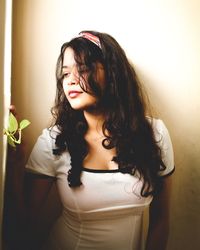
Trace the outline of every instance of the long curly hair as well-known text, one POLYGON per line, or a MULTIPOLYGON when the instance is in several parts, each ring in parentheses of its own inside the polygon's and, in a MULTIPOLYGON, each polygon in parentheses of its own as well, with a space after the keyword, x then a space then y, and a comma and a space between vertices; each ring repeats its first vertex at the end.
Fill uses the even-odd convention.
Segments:
POLYGON ((88 126, 82 110, 74 110, 70 105, 65 95, 62 84, 63 80, 62 68, 65 50, 69 47, 73 49, 80 76, 82 74, 80 66, 84 64, 88 70, 88 86, 81 86, 86 93, 90 89, 93 95, 98 98, 101 109, 105 116, 105 119, 102 128, 105 138, 102 142, 102 146, 107 149, 116 148, 116 156, 111 159, 117 163, 120 171, 124 173, 128 173, 133 175, 137 173, 143 181, 143 185, 141 191, 141 196, 155 195, 161 188, 162 184, 162 180, 159 176, 159 172, 165 169, 161 156, 161 151, 155 139, 151 121, 147 114, 143 89, 139 81, 132 65, 127 58, 125 52, 114 38, 108 34, 94 31, 84 31, 92 34, 98 37, 101 44, 101 48, 90 41, 80 36, 76 37, 62 45, 60 54, 58 58, 56 70, 57 90, 55 104, 51 111, 54 118, 54 124, 58 127, 60 132, 56 138, 56 147, 52 152, 58 156, 68 149, 71 157, 71 168, 68 175, 68 181, 71 188, 76 187, 81 185, 81 181, 82 163, 88 152, 88 147, 84 137, 85 133, 87 132, 88 126), (97 63, 101 63, 104 69, 106 82, 105 88, 101 88, 96 79, 96 67, 97 63))

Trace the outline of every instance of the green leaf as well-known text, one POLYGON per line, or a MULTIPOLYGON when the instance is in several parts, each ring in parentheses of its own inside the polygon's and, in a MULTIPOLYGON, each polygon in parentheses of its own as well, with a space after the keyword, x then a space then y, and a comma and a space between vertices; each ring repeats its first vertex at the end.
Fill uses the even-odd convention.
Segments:
POLYGON ((11 135, 7 135, 7 137, 9 145, 13 146, 11 147, 16 147, 15 143, 14 142, 10 136, 11 135))
POLYGON ((9 119, 8 129, 4 129, 3 132, 5 136, 6 134, 8 141, 8 142, 12 147, 16 148, 16 144, 20 144, 21 142, 21 137, 22 135, 21 130, 25 128, 30 125, 30 122, 26 119, 22 120, 19 125, 19 127, 18 128, 18 123, 16 117, 11 113, 10 112, 9 119), (18 132, 18 140, 15 136, 15 133, 18 132))
POLYGON ((30 125, 30 122, 26 119, 25 119, 20 122, 20 126, 19 126, 21 130, 25 128, 30 125))
POLYGON ((10 113, 9 118, 9 120, 8 131, 12 133, 17 131, 18 127, 18 123, 16 118, 15 117, 12 113, 10 113))

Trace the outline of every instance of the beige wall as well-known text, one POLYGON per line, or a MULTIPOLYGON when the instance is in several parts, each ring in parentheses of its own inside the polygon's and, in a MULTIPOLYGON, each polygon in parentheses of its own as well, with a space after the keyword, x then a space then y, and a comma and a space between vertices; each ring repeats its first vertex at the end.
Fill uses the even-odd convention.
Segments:
POLYGON ((159 116, 164 120, 170 132, 173 142, 175 154, 176 170, 174 176, 171 209, 171 229, 168 250, 199 250, 200 242, 199 236, 200 232, 200 187, 199 183, 200 173, 200 131, 199 127, 200 121, 199 111, 200 107, 200 67, 200 31, 199 27, 200 19, 200 2, 193 0, 189 1, 185 0, 151 0, 130 1, 126 0, 121 2, 115 1, 108 1, 78 0, 74 1, 56 0, 14 0, 13 43, 13 54, 12 97, 20 115, 31 120, 32 124, 26 131, 25 135, 30 149, 43 128, 47 125, 50 117, 49 110, 53 102, 55 90, 55 64, 61 44, 75 35, 82 29, 93 29, 107 32, 113 35, 125 49, 135 65, 141 80, 145 83, 155 107, 158 111, 159 116))

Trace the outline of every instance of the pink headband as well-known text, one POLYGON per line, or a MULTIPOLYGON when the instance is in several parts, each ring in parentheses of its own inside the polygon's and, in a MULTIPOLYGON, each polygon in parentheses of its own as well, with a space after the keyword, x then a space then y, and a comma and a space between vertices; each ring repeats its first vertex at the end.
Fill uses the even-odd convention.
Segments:
POLYGON ((90 33, 86 32, 82 32, 76 37, 82 37, 90 41, 96 45, 101 49, 101 45, 100 41, 98 37, 90 33))

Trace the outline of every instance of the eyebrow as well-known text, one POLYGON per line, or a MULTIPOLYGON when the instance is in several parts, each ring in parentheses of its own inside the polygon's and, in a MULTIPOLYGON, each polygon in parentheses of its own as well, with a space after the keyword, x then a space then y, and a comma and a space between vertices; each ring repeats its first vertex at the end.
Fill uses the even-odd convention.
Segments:
MULTIPOLYGON (((64 65, 63 64, 62 69, 66 69, 70 68, 70 66, 64 65)), ((79 67, 86 66, 86 64, 82 63, 77 66, 79 67)))
POLYGON ((65 65, 61 67, 63 68, 61 69, 65 69, 70 67, 65 65))

